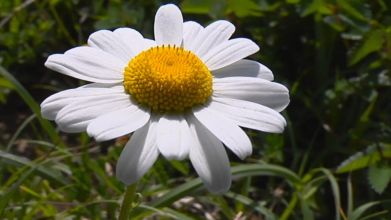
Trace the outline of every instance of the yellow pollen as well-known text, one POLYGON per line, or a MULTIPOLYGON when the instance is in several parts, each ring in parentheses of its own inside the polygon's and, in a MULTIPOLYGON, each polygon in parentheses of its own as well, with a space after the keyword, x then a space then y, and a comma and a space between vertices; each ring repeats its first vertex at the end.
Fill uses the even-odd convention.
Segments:
POLYGON ((152 111, 164 113, 181 112, 185 111, 191 107, 205 103, 212 94, 212 76, 206 65, 194 54, 191 52, 175 46, 158 46, 142 52, 130 61, 124 71, 124 85, 126 92, 130 94, 139 104, 150 107, 152 111))

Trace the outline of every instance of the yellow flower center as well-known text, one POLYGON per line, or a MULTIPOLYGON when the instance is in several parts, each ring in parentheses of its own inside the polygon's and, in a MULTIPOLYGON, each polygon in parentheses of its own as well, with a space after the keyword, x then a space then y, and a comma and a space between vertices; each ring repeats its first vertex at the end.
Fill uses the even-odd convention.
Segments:
POLYGON ((158 46, 142 52, 132 59, 130 61, 124 71, 124 85, 126 92, 130 94, 139 104, 150 107, 153 111, 165 113, 168 112, 182 112, 194 106, 202 104, 206 102, 212 94, 212 76, 206 65, 194 54, 191 52, 175 46, 158 46))

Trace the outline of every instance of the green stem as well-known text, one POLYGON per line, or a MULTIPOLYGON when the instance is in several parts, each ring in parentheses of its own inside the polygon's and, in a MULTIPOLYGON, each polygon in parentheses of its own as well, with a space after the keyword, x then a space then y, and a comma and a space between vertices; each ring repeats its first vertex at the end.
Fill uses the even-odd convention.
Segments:
POLYGON ((298 197, 295 192, 295 194, 292 197, 289 203, 287 208, 285 209, 280 218, 280 220, 285 220, 289 218, 289 217, 292 213, 298 201, 298 197))
POLYGON ((122 203, 120 211, 119 220, 128 220, 129 218, 129 214, 133 207, 132 208, 132 203, 134 200, 136 194, 136 190, 137 184, 135 183, 128 186, 127 186, 124 198, 122 202, 122 203))

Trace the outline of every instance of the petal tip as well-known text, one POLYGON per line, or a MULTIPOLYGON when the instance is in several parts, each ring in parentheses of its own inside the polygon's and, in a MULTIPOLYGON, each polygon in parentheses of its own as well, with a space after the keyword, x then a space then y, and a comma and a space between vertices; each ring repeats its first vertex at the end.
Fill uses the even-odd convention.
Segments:
POLYGON ((217 194, 223 194, 229 191, 229 190, 231 186, 231 180, 228 181, 221 184, 205 184, 206 189, 212 193, 217 194))
POLYGON ((49 56, 46 61, 45 60, 44 66, 50 69, 52 69, 53 65, 55 62, 56 58, 60 57, 63 55, 61 54, 53 54, 49 56))
POLYGON ((168 4, 166 4, 159 7, 158 11, 161 10, 178 10, 180 11, 179 7, 174 4, 170 3, 168 4))
POLYGON ((183 31, 183 19, 182 14, 180 10, 176 5, 172 4, 168 4, 160 7, 156 13, 155 18, 154 31, 156 43, 159 45, 178 45, 178 46, 182 43, 183 31))

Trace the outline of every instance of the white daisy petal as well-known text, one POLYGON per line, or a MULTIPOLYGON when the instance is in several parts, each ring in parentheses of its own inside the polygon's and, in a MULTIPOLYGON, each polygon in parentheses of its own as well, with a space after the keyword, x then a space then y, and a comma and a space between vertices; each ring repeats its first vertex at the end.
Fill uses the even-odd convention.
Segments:
POLYGON ((45 66, 53 70, 75 78, 92 82, 103 83, 115 83, 123 81, 123 71, 126 64, 119 59, 99 49, 94 48, 85 46, 80 46, 67 51, 65 54, 56 54, 49 56, 46 62, 45 61, 45 66))
MULTIPOLYGON (((115 30, 114 29, 114 34, 121 38, 124 44, 123 46, 127 48, 127 50, 131 51, 132 57, 135 56, 141 52, 150 48, 156 46, 156 42, 152 40, 146 39, 137 31, 133 29, 129 28, 119 28, 115 30)), ((126 61, 128 62, 130 59, 126 61)))
POLYGON ((166 115, 161 117, 158 123, 157 130, 157 143, 159 151, 168 159, 175 159, 179 160, 184 159, 188 155, 189 149, 189 144, 191 141, 189 138, 189 127, 185 119, 181 116, 176 116, 166 115))
POLYGON ((140 52, 148 49, 152 47, 156 47, 157 45, 156 41, 150 39, 144 38, 143 47, 145 48, 140 51, 140 52))
POLYGON ((194 116, 212 133, 230 149, 234 153, 241 159, 243 159, 248 156, 252 154, 252 145, 250 140, 246 133, 233 121, 228 118, 224 117, 218 112, 212 110, 208 107, 202 107, 194 110, 193 111, 194 116))
POLYGON ((156 143, 156 122, 150 122, 145 125, 141 128, 134 132, 131 138, 125 146, 121 154, 117 163, 116 170, 116 175, 119 180, 128 185, 133 183, 140 179, 150 168, 154 163, 158 157, 159 154, 156 143))
POLYGON ((89 124, 87 128, 87 132, 89 135, 94 137, 96 141, 103 141, 112 139, 131 133, 136 130, 145 125, 148 121, 150 117, 150 113, 146 110, 142 109, 135 105, 130 105, 132 106, 115 111, 105 114, 95 119, 89 124))
POLYGON ((288 89, 284 86, 278 83, 271 82, 263 79, 250 77, 227 77, 225 78, 215 78, 213 84, 214 96, 219 97, 224 97, 236 99, 245 100, 257 103, 266 106, 275 110, 279 112, 285 109, 289 102, 289 93, 288 89))
POLYGON ((110 88, 117 89, 119 91, 124 92, 124 90, 123 83, 110 83, 112 84, 108 83, 90 83, 79 87, 77 88, 110 88))
POLYGON ((240 60, 258 51, 259 47, 252 41, 248 39, 244 38, 236 38, 222 43, 215 47, 209 51, 203 56, 200 58, 203 60, 210 70, 215 70, 227 66, 240 60))
POLYGON ((95 96, 79 100, 68 105, 60 110, 56 116, 55 120, 61 130, 67 132, 80 132, 85 131, 89 123, 94 119, 104 114, 131 106, 130 98, 128 94, 122 93, 124 94, 113 94, 101 96, 95 96))
POLYGON ((193 135, 191 131, 190 127, 186 119, 181 124, 181 130, 180 128, 181 136, 181 142, 180 147, 181 153, 178 158, 180 159, 184 159, 185 158, 189 155, 190 147, 192 145, 193 139, 193 135))
POLYGON ((188 21, 183 23, 183 47, 186 49, 191 48, 193 43, 195 42, 195 40, 200 33, 204 28, 199 24, 196 22, 192 21, 188 21))
POLYGON ((219 140, 207 129, 202 125, 193 117, 191 117, 190 121, 190 127, 192 131, 194 139, 193 145, 190 149, 189 157, 194 168, 204 183, 207 189, 212 192, 217 193, 222 193, 227 192, 230 187, 231 183, 231 174, 229 161, 225 150, 223 146, 219 140))
POLYGON ((258 62, 250 60, 243 59, 222 68, 213 71, 214 78, 215 77, 219 78, 228 77, 240 76, 251 77, 256 77, 270 81, 272 81, 274 78, 272 71, 269 68, 262 64, 258 62))
POLYGON ((235 30, 235 26, 231 23, 227 21, 223 20, 219 20, 212 23, 200 31, 198 35, 192 40, 194 41, 187 49, 191 50, 201 58, 211 50, 217 46, 225 42, 231 37, 235 30))
POLYGON ((179 8, 172 4, 166 4, 168 5, 161 6, 157 12, 155 16, 154 32, 157 45, 173 45, 180 46, 182 42, 183 30, 183 19, 182 14, 179 8))
POLYGON ((132 48, 128 48, 128 44, 125 44, 121 38, 121 37, 111 31, 107 30, 99 30, 101 31, 97 31, 90 35, 88 41, 88 45, 94 47, 98 48, 106 52, 119 58, 124 62, 127 62, 135 55, 131 49, 132 48))
POLYGON ((123 87, 103 88, 95 88, 92 86, 97 86, 97 84, 88 84, 88 85, 74 89, 65 90, 50 96, 44 100, 41 104, 41 113, 43 117, 50 120, 54 120, 57 114, 61 109, 70 104, 75 102, 82 101, 87 102, 85 101, 93 97, 108 96, 115 95, 119 95, 123 94, 123 87))
POLYGON ((286 125, 285 119, 277 112, 267 107, 251 102, 240 100, 224 98, 220 98, 214 97, 210 103, 208 107, 213 111, 218 112, 222 117, 226 117, 234 121, 240 126, 262 131, 266 132, 277 133, 281 133, 286 125))

